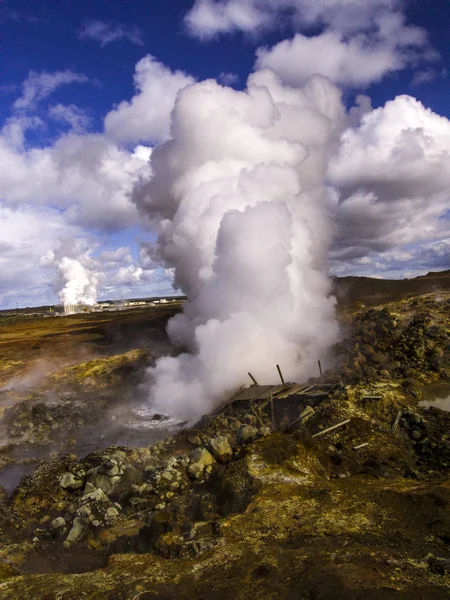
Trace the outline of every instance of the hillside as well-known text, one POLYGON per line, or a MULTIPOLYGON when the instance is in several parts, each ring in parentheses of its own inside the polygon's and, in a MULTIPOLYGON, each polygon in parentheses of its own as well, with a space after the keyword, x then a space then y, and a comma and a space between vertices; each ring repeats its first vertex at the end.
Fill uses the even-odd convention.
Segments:
POLYGON ((450 270, 438 272, 431 272, 426 275, 410 279, 397 280, 383 279, 378 279, 366 277, 351 277, 333 278, 333 290, 340 304, 348 306, 356 302, 361 302, 368 306, 374 306, 399 300, 414 295, 421 295, 431 293, 438 293, 445 290, 450 290, 450 270))

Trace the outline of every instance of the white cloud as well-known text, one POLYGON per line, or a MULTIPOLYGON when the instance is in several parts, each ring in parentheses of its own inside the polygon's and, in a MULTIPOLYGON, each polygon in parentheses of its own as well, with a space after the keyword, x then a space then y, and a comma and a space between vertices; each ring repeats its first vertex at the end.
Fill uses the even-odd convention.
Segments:
POLYGON ((283 40, 271 48, 261 48, 257 50, 256 68, 270 67, 288 84, 297 86, 308 77, 316 73, 327 76, 336 84, 357 87, 363 87, 380 80, 387 75, 417 64, 419 61, 435 59, 437 55, 427 47, 427 41, 424 31, 412 26, 405 25, 403 17, 398 14, 383 15, 373 22, 373 31, 350 36, 330 28, 318 35, 310 37, 298 33, 290 40, 283 40))
POLYGON ((219 82, 223 84, 224 85, 231 86, 235 85, 239 83, 239 78, 237 74, 228 72, 221 72, 219 76, 219 82))
POLYGON ((353 86, 366 86, 389 74, 411 66, 436 59, 438 55, 429 47, 426 31, 422 28, 407 24, 402 9, 405 3, 400 0, 322 0, 315 2, 308 0, 197 0, 186 16, 186 23, 190 33, 205 40, 216 35, 238 31, 255 34, 270 29, 281 29, 288 24, 297 32, 292 39, 282 41, 270 48, 260 48, 257 52, 256 68, 272 67, 287 85, 300 85, 307 77, 317 73, 328 76, 335 84, 353 86), (317 27, 323 29, 317 34, 317 27))
POLYGON ((51 118, 59 122, 68 124, 70 126, 72 133, 79 133, 84 131, 90 126, 90 120, 86 113, 78 107, 74 105, 69 105, 57 104, 49 107, 48 113, 51 118))
POLYGON ((450 235, 449 209, 450 205, 450 121, 426 108, 417 100, 409 96, 399 96, 382 107, 364 115, 359 126, 348 129, 342 136, 339 150, 330 162, 328 174, 330 183, 339 191, 340 199, 335 208, 337 238, 331 257, 336 261, 353 261, 362 257, 376 255, 378 264, 388 264, 391 250, 403 251, 413 245, 424 244, 433 249, 450 235))
POLYGON ((38 205, 51 207, 63 211, 68 222, 90 227, 107 230, 117 228, 122 229, 136 222, 137 214, 134 205, 128 200, 132 185, 142 171, 148 169, 147 162, 136 155, 120 149, 113 143, 100 134, 82 135, 69 134, 58 139, 53 146, 22 151, 9 146, 6 140, 0 137, 0 198, 5 206, 38 205))
POLYGON ((7 119, 0 133, 3 138, 11 147, 19 149, 24 147, 27 131, 32 129, 41 128, 45 128, 45 125, 41 118, 34 116, 29 116, 23 113, 19 113, 7 119))
POLYGON ((266 11, 260 9, 253 0, 239 0, 223 1, 217 2, 213 0, 196 0, 194 6, 187 14, 185 20, 189 32, 193 35, 200 38, 210 38, 219 33, 227 33, 238 30, 246 32, 251 32, 268 27, 270 18, 266 11))
POLYGON ((382 253, 372 253, 360 258, 356 258, 345 261, 336 261, 332 263, 333 274, 341 276, 352 275, 362 275, 375 277, 394 278, 414 277, 429 272, 450 269, 450 237, 435 242, 431 242, 408 248, 394 248, 382 253))
POLYGON ((420 70, 415 73, 412 80, 412 86, 416 86, 420 85, 434 81, 438 77, 438 73, 433 69, 426 69, 424 70, 420 70))
MULTIPOLYGON (((137 211, 130 199, 131 190, 139 175, 150 170, 148 162, 151 149, 141 145, 131 152, 119 147, 104 135, 83 133, 89 122, 84 112, 74 105, 54 104, 37 116, 30 111, 61 84, 72 81, 72 77, 59 77, 58 73, 43 77, 30 74, 23 87, 24 92, 20 100, 14 104, 12 116, 5 121, 0 133, 0 221, 1 270, 0 285, 1 306, 55 301, 54 286, 58 265, 65 256, 69 261, 80 261, 81 268, 91 269, 90 253, 105 240, 112 230, 123 230, 139 222, 137 211), (51 119, 57 124, 69 124, 71 133, 61 135, 46 146, 30 146, 26 140, 28 129, 40 127, 44 133, 48 123, 43 118, 51 119)), ((129 264, 127 256, 121 254, 123 262, 117 261, 112 271, 99 269, 95 263, 92 272, 103 282, 114 281, 118 268, 129 264)))
POLYGON ((133 143, 144 142, 152 144, 169 138, 171 114, 177 94, 182 89, 195 81, 192 77, 181 71, 172 71, 157 60, 152 56, 148 55, 137 63, 134 78, 136 94, 130 102, 126 101, 121 102, 117 107, 105 116, 105 131, 107 135, 118 142, 127 143, 133 143))
POLYGON ((143 46, 142 31, 137 27, 128 27, 119 23, 111 23, 98 20, 91 20, 86 22, 85 22, 78 32, 79 39, 89 39, 99 42, 101 47, 103 47, 112 42, 124 40, 128 41, 139 46, 143 46))
POLYGON ((332 26, 335 30, 346 33, 371 29, 374 18, 381 14, 389 13, 401 8, 405 3, 401 0, 211 0, 195 0, 194 5, 184 19, 190 33, 197 37, 207 39, 216 35, 241 31, 245 33, 258 33, 265 30, 282 28, 287 22, 299 28, 308 28, 312 26, 332 26))
POLYGON ((22 85, 22 96, 16 100, 13 106, 14 110, 30 110, 35 109, 38 103, 56 90, 59 86, 75 83, 84 83, 88 82, 88 78, 83 74, 67 70, 50 73, 46 72, 39 73, 32 71, 30 72, 27 78, 22 85))

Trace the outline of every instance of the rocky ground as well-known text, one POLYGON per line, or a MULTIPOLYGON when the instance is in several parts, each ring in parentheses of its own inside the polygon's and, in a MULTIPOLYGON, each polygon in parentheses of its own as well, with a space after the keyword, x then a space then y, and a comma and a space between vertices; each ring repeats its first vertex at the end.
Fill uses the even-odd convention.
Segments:
MULTIPOLYGON (((111 446, 82 456, 71 450, 42 461, 0 505, 0 598, 89 599, 209 598, 376 599, 449 599, 450 579, 450 412, 420 406, 423 390, 430 384, 446 385, 450 372, 450 293, 444 291, 367 308, 360 303, 341 310, 343 339, 336 349, 336 364, 324 377, 338 386, 319 404, 306 397, 290 400, 305 417, 292 425, 280 416, 274 424, 269 408, 255 414, 250 406, 229 406, 166 438, 141 447, 111 446), (330 426, 347 423, 327 432, 330 426)), ((4 426, 20 447, 48 441, 56 431, 69 437, 68 420, 76 421, 75 413, 49 412, 46 404, 19 402, 5 412, 4 426)), ((63 380, 78 381, 79 397, 99 398, 124 378, 123 368, 147 359, 141 354, 76 368, 45 383, 51 387, 63 380)), ((66 401, 71 411, 77 402, 66 401)))

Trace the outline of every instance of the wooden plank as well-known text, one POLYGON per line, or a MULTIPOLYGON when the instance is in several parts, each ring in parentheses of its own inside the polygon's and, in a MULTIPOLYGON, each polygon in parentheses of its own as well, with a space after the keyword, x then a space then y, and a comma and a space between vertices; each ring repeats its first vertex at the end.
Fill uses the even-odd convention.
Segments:
POLYGON ((313 438, 321 436, 332 431, 345 425, 349 423, 351 419, 347 419, 330 427, 313 435, 313 438))
POLYGON ((358 450, 369 445, 368 442, 364 442, 366 443, 363 443, 353 447, 353 450, 358 450))
POLYGON ((250 406, 253 413, 259 422, 262 427, 264 427, 264 423, 261 418, 260 416, 255 409, 252 403, 250 406))

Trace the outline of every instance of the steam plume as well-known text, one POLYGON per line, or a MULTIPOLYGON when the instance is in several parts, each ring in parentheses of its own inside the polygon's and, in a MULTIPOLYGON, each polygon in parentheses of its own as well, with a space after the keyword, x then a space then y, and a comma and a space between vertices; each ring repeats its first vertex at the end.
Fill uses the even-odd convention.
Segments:
POLYGON ((86 267, 82 265, 80 261, 66 256, 61 259, 58 264, 59 274, 64 283, 64 287, 59 293, 60 300, 64 306, 66 312, 73 312, 75 305, 94 306, 97 301, 97 286, 98 282, 97 275, 86 267))
POLYGON ((246 92, 239 92, 210 81, 189 86, 180 92, 172 116, 172 139, 156 148, 151 157, 153 177, 135 189, 134 200, 140 209, 154 220, 159 232, 156 252, 167 267, 174 267, 175 283, 190 297, 183 313, 170 321, 168 331, 172 340, 189 350, 176 358, 161 358, 151 372, 154 382, 150 399, 161 409, 185 417, 196 417, 211 409, 224 393, 248 381, 247 371, 251 371, 260 383, 272 383, 276 376, 275 364, 281 364, 286 380, 301 380, 315 372, 318 357, 337 339, 338 329, 325 264, 330 231, 326 210, 327 193, 323 182, 329 154, 341 130, 344 114, 338 89, 320 75, 310 77, 300 90, 283 86, 271 71, 259 71, 250 76, 246 92))

